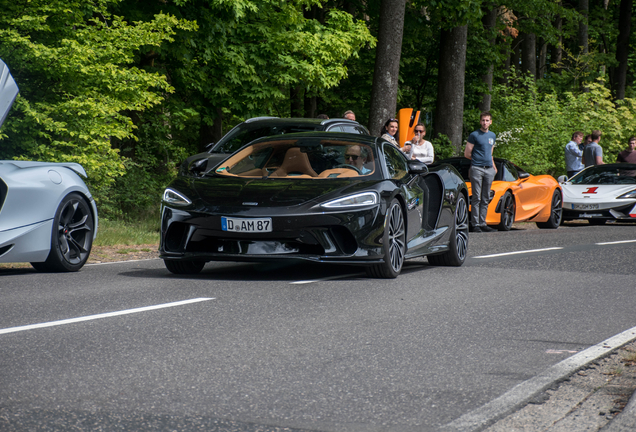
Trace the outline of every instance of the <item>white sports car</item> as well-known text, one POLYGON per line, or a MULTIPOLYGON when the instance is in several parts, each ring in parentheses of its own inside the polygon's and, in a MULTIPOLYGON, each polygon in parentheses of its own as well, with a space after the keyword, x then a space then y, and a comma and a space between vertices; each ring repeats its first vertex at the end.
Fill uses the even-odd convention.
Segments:
POLYGON ((592 224, 604 224, 607 220, 636 221, 636 164, 615 163, 589 167, 567 180, 565 176, 559 177, 563 192, 563 220, 586 219, 592 224))
MULTIPOLYGON (((98 220, 97 209, 93 198, 81 177, 86 177, 86 173, 82 166, 76 163, 55 163, 7 160, 0 160, 0 263, 19 262, 30 262, 37 270, 55 272, 79 270, 87 260, 98 228, 98 220)), ((4 63, 0 59, 0 126, 1 126, 18 93, 18 88, 4 63)))

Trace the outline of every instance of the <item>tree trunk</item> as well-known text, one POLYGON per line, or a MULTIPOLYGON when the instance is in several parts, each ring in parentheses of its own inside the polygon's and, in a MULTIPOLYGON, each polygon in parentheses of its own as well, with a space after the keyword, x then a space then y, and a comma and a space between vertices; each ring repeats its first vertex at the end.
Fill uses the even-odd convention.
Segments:
MULTIPOLYGON (((211 143, 216 143, 222 138, 223 134, 222 126, 223 120, 222 109, 210 106, 210 110, 216 113, 212 126, 210 126, 201 119, 199 126, 199 149, 201 152, 205 151, 207 145, 211 143)), ((206 100, 206 102, 210 102, 206 100)))
POLYGON ((588 54, 588 27, 589 5, 589 0, 579 0, 579 11, 584 18, 579 22, 578 37, 578 45, 580 49, 581 54, 588 54))
POLYGON ((508 77, 510 73, 511 59, 511 52, 509 51, 504 62, 504 72, 503 72, 498 80, 499 84, 507 85, 508 83, 508 77))
POLYGON ((521 60, 521 49, 525 36, 523 33, 519 33, 519 36, 513 41, 513 45, 510 60, 510 66, 515 68, 516 74, 522 69, 520 64, 521 60))
POLYGON ((616 99, 625 99, 628 61, 631 20, 632 16, 633 0, 621 0, 620 6, 619 23, 619 34, 617 39, 616 58, 618 65, 615 70, 614 75, 614 89, 616 99))
POLYGON ((557 32, 558 38, 557 44, 551 47, 551 60, 552 70, 556 73, 560 74, 562 69, 558 66, 562 59, 562 55, 563 49, 562 44, 563 38, 561 34, 562 28, 563 19, 558 15, 554 23, 554 27, 557 32))
POLYGON ((290 97, 291 101, 290 106, 290 117, 303 117, 304 105, 304 101, 302 96, 303 92, 303 88, 299 85, 290 89, 290 97))
POLYGON ((539 38, 538 60, 537 75, 539 78, 543 78, 547 71, 547 44, 543 38, 539 38))
POLYGON ((438 74, 438 90, 435 123, 435 135, 444 134, 450 138, 456 154, 460 154, 463 142, 462 132, 463 126, 464 90, 467 42, 467 25, 447 30, 442 30, 440 40, 440 56, 438 74))
POLYGON ((380 11, 380 22, 377 46, 370 107, 369 129, 372 135, 380 135, 382 127, 386 120, 395 116, 396 112, 400 57, 401 53, 405 10, 406 0, 382 0, 380 11))
POLYGON ((316 115, 317 105, 317 100, 316 96, 314 96, 308 97, 305 93, 304 104, 304 113, 306 118, 315 118, 317 114, 316 115))
MULTIPOLYGON (((490 63, 487 73, 482 76, 482 81, 487 85, 487 92, 482 94, 482 100, 478 106, 481 111, 490 111, 492 97, 491 95, 494 69, 494 65, 490 63)), ((497 13, 497 9, 493 7, 482 17, 482 22, 485 32, 492 32, 496 25, 497 13)), ((490 35, 489 44, 494 47, 496 39, 496 35, 490 35)))
POLYGON ((533 33, 525 33, 524 36, 522 51, 522 71, 531 73, 536 80, 537 71, 536 62, 536 35, 533 33))

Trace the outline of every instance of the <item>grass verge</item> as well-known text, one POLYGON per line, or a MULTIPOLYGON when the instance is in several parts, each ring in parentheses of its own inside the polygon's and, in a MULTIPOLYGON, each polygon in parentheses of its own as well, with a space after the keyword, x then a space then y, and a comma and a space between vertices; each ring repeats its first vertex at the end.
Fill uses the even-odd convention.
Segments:
POLYGON ((134 222, 130 222, 106 220, 100 220, 97 236, 94 242, 94 246, 139 245, 158 244, 160 235, 160 226, 159 221, 153 218, 149 218, 144 220, 134 222))

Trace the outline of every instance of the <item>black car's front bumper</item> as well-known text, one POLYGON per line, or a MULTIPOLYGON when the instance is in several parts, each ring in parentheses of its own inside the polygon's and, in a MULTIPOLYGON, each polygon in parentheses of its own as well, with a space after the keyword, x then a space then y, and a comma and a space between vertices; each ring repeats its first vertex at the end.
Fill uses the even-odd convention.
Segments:
MULTIPOLYGON (((323 262, 336 262, 354 264, 370 264, 382 262, 383 258, 381 239, 384 229, 384 218, 379 205, 341 212, 272 215, 272 232, 262 233, 247 233, 222 231, 221 214, 216 214, 185 211, 168 207, 163 207, 160 257, 164 259, 218 261, 265 261, 273 259, 299 259, 323 262)), ((241 215, 241 217, 263 217, 263 215, 241 215)))

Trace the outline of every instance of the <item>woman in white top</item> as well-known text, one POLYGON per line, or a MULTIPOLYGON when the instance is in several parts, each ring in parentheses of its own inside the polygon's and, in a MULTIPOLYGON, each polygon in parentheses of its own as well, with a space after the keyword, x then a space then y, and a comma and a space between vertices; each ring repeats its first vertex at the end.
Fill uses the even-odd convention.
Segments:
POLYGON ((390 142, 397 147, 400 148, 400 146, 396 139, 398 128, 398 119, 388 119, 385 123, 383 129, 383 133, 381 137, 382 138, 390 142))
POLYGON ((401 150, 412 160, 418 160, 426 164, 431 164, 434 160, 434 150, 431 142, 424 140, 424 136, 426 135, 426 130, 424 124, 418 123, 414 130, 415 134, 411 141, 401 150))

